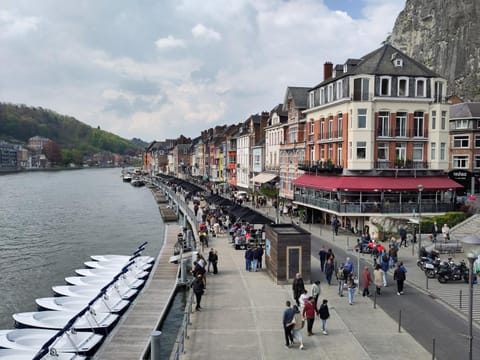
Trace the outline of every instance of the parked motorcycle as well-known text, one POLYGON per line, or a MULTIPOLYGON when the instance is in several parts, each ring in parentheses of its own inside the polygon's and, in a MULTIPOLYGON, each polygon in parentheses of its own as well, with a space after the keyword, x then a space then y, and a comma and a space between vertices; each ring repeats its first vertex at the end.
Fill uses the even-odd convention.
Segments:
POLYGON ((435 278, 438 272, 441 262, 442 261, 438 258, 436 258, 436 259, 425 262, 423 266, 425 275, 429 278, 435 278))
POLYGON ((464 260, 461 261, 460 264, 455 264, 450 258, 448 262, 442 261, 439 266, 437 274, 438 276, 438 281, 441 283, 445 283, 449 281, 457 281, 462 280, 468 284, 469 278, 469 270, 464 260))
POLYGON ((433 268, 429 265, 427 268, 426 264, 433 264, 435 267, 435 264, 440 262, 439 256, 438 252, 434 250, 428 251, 423 247, 420 250, 420 257, 417 262, 417 266, 419 266, 422 271, 426 271, 428 267, 428 269, 432 269, 433 268))

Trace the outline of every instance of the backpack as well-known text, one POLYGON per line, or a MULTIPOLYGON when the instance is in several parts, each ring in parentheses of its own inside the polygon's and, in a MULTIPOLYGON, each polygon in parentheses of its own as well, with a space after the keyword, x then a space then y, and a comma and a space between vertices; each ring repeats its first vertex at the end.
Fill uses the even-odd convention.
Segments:
POLYGON ((345 278, 344 268, 342 267, 341 267, 337 269, 337 274, 336 272, 337 279, 342 280, 346 279, 345 278))

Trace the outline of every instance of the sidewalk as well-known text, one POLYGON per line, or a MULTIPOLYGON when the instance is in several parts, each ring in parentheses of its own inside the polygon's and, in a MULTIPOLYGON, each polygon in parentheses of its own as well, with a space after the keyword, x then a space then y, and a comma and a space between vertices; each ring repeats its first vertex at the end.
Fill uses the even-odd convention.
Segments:
MULTIPOLYGON (((202 299, 202 311, 192 314, 192 324, 188 329, 190 337, 185 344, 185 353, 181 359, 225 359, 234 360, 255 359, 270 360, 299 358, 306 359, 399 359, 431 359, 431 354, 420 345, 406 332, 398 332, 398 325, 378 306, 374 310, 371 298, 364 298, 356 294, 353 307, 349 305, 346 297, 338 297, 336 286, 329 286, 322 281, 320 299, 329 299, 330 318, 327 322, 328 335, 322 335, 320 331, 321 321, 317 317, 313 329, 314 335, 309 337, 303 329, 305 350, 299 350, 297 344, 292 348, 286 348, 283 334, 282 317, 286 300, 292 300, 291 285, 276 285, 264 269, 256 272, 245 272, 244 251, 234 250, 227 235, 218 237, 210 239, 210 246, 216 248, 219 254, 219 273, 215 275, 209 274, 207 280, 207 290, 202 299)), ((318 235, 321 228, 303 224, 304 228, 318 235)), ((319 259, 312 255, 312 269, 319 269, 319 259)), ((347 237, 339 236, 334 240, 338 246, 342 240, 347 244, 347 237)), ((349 241, 353 247, 355 241, 353 237, 349 241)), ((310 293, 311 284, 306 284, 310 293)))

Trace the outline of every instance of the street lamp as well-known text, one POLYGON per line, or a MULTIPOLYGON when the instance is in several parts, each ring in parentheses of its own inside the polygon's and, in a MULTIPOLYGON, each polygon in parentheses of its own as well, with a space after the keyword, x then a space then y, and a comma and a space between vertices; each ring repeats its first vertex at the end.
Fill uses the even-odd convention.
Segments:
POLYGON ((462 242, 466 245, 465 248, 470 248, 467 254, 467 258, 469 262, 469 324, 469 360, 473 360, 473 275, 473 265, 478 256, 478 249, 480 246, 480 237, 475 235, 471 235, 463 238, 462 242))
POLYGON ((421 207, 422 193, 424 189, 424 185, 420 184, 418 186, 418 222, 419 226, 418 237, 419 237, 418 241, 418 255, 420 258, 421 250, 421 221, 422 223, 421 214, 421 207))

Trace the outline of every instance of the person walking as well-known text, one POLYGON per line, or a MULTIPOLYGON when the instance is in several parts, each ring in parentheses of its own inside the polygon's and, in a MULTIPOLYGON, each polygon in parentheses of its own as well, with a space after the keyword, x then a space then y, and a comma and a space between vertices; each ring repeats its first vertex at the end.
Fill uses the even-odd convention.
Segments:
POLYGON ((396 280, 397 284, 397 295, 403 295, 404 293, 403 288, 404 290, 404 282, 406 279, 406 274, 407 270, 405 266, 404 267, 403 262, 400 262, 397 268, 394 273, 394 280, 396 280))
POLYGON ((372 282, 371 273, 370 275, 369 267, 367 266, 365 266, 364 270, 362 273, 362 283, 363 291, 362 296, 365 297, 365 296, 369 297, 370 296, 369 287, 372 282))
POLYGON ((330 286, 335 267, 332 259, 328 259, 325 266, 325 273, 328 285, 330 286))
POLYGON ((218 272, 218 253, 216 249, 214 249, 214 253, 212 257, 213 274, 217 274, 218 272))
POLYGON ((191 285, 192 288, 196 298, 196 311, 200 311, 202 309, 201 306, 201 299, 204 293, 205 285, 201 274, 198 274, 195 278, 191 285))
POLYGON ((286 301, 286 308, 283 313, 283 320, 282 320, 284 331, 285 341, 285 345, 288 349, 292 343, 293 345, 293 339, 292 330, 294 325, 292 323, 293 319, 295 315, 295 310, 291 307, 291 303, 290 301, 286 301))
POLYGON ((389 269, 389 261, 388 256, 384 255, 381 257, 380 266, 382 270, 383 284, 384 288, 388 286, 387 281, 387 273, 389 269))
POLYGON ((405 229, 404 228, 400 228, 399 231, 399 235, 401 240, 400 243, 399 247, 403 246, 402 245, 402 244, 406 247, 408 247, 407 242, 407 233, 405 229))
POLYGON ((357 286, 355 282, 353 273, 349 273, 346 281, 346 285, 348 290, 348 301, 350 305, 353 305, 354 296, 355 294, 355 290, 357 286))
POLYGON ((251 259, 252 257, 251 264, 251 271, 255 272, 257 271, 258 259, 257 247, 255 245, 251 250, 251 259))
POLYGON ((438 232, 439 234, 439 228, 436 221, 435 220, 431 227, 432 241, 434 243, 436 243, 438 232))
POLYGON ((337 268, 336 275, 338 283, 338 293, 340 297, 343 297, 343 292, 345 283, 345 279, 344 264, 342 263, 338 269, 337 268))
POLYGON ((321 270, 323 273, 325 269, 325 265, 327 260, 328 252, 326 251, 324 246, 322 244, 320 251, 319 250, 320 266, 321 270))
POLYGON ((317 314, 317 310, 314 303, 313 297, 310 296, 306 302, 305 303, 302 315, 307 321, 307 335, 312 337, 313 333, 313 326, 316 314, 317 314))
POLYGON ((207 268, 209 274, 211 271, 212 266, 213 268, 213 264, 214 248, 211 248, 208 255, 208 266, 207 268))
POLYGON ((330 317, 328 305, 328 301, 327 299, 323 299, 322 303, 318 311, 319 316, 322 322, 322 333, 325 335, 327 335, 326 324, 328 318, 330 317))
POLYGON ((301 273, 297 273, 292 285, 293 296, 296 302, 297 306, 301 306, 300 305, 299 299, 302 294, 305 293, 305 287, 303 279, 301 273))
POLYGON ((312 286, 311 290, 313 298, 314 298, 315 305, 317 305, 319 296, 320 296, 321 290, 320 285, 320 281, 318 280, 316 280, 312 286))
POLYGON ((376 287, 376 294, 379 295, 381 294, 381 288, 383 285, 383 272, 379 264, 378 263, 375 267, 374 274, 374 283, 376 287))
POLYGON ((304 326, 304 320, 302 316, 302 314, 297 305, 294 305, 293 308, 295 313, 292 321, 289 325, 293 325, 292 331, 293 333, 293 339, 294 339, 300 343, 299 348, 300 350, 304 349, 302 330, 304 326))

